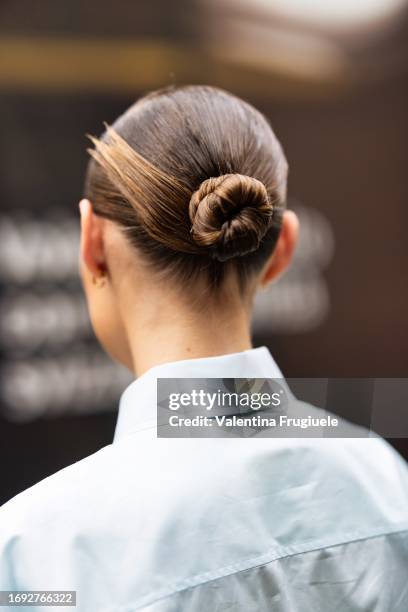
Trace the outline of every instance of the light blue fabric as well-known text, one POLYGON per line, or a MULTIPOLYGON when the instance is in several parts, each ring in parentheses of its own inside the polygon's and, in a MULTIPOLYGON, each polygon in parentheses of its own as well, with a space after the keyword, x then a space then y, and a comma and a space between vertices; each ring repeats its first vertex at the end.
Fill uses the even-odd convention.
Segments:
POLYGON ((231 355, 169 364, 156 367, 131 384, 122 396, 114 444, 44 480, 0 508, 0 589, 52 590, 77 590, 77 610, 95 612, 227 612, 277 611, 282 612, 408 612, 408 476, 406 463, 383 440, 374 438, 324 439, 265 439, 157 439, 155 425, 156 377, 281 377, 279 370, 266 348, 231 355))

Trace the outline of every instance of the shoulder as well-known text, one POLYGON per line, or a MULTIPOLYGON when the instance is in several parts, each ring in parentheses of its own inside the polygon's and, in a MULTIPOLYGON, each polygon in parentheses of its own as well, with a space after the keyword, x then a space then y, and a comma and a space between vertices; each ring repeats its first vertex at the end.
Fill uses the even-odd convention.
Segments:
POLYGON ((17 536, 26 530, 52 525, 55 521, 60 521, 62 516, 73 511, 79 507, 78 503, 84 495, 90 495, 97 484, 99 478, 109 465, 112 452, 110 444, 95 453, 55 473, 22 492, 0 507, 0 542, 7 534, 17 536))
POLYGON ((11 499, 0 508, 0 564, 2 568, 0 575, 0 588, 7 589, 18 588, 25 583, 27 567, 36 564, 39 572, 41 566, 50 575, 55 569, 52 565, 52 559, 55 555, 55 550, 66 534, 80 531, 81 517, 85 508, 89 507, 89 501, 92 497, 92 491, 98 480, 98 476, 110 462, 111 447, 107 446, 96 453, 53 474, 11 499), (39 564, 42 555, 47 556, 47 560, 39 564))
POLYGON ((347 421, 335 414, 322 410, 304 402, 296 400, 295 416, 309 415, 324 421, 331 417, 336 423, 336 427, 323 428, 316 431, 323 437, 293 439, 293 445, 300 452, 307 452, 318 462, 339 473, 350 476, 351 481, 358 481, 363 478, 365 483, 374 482, 379 486, 394 487, 397 491, 406 490, 408 483, 408 464, 389 443, 373 431, 370 431, 364 427, 347 421))
POLYGON ((160 474, 167 470, 163 464, 167 464, 170 471, 169 460, 181 457, 171 448, 166 448, 155 441, 141 437, 125 436, 120 442, 108 445, 91 455, 55 473, 22 492, 0 507, 0 552, 9 541, 18 542, 29 534, 31 539, 35 537, 39 540, 43 536, 49 541, 51 534, 71 530, 72 536, 98 526, 102 526, 108 515, 120 510, 125 512, 122 502, 124 497, 136 499, 141 496, 149 497, 155 489, 161 489, 160 474))
POLYGON ((309 481, 317 482, 318 486, 314 487, 315 501, 319 503, 321 510, 326 509, 328 518, 342 525, 345 533, 362 529, 369 534, 375 535, 377 528, 379 533, 408 528, 408 467, 406 461, 382 438, 375 436, 358 437, 360 433, 356 427, 354 433, 356 437, 314 439, 298 442, 298 449, 300 465, 299 469, 309 481))

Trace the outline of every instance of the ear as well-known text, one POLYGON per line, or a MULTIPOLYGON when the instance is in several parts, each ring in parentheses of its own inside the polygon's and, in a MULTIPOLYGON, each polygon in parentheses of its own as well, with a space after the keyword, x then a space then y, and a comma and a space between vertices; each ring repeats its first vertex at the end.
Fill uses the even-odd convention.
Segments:
POLYGON ((106 265, 104 243, 104 234, 103 230, 104 224, 104 219, 96 215, 93 211, 92 206, 89 200, 83 199, 79 204, 81 219, 81 241, 80 250, 81 262, 87 269, 92 276, 97 278, 106 273, 106 265))
POLYGON ((299 223, 297 215, 292 211, 285 211, 283 215, 281 231, 273 252, 265 267, 259 284, 264 287, 277 278, 286 270, 291 262, 297 244, 299 229, 299 223))

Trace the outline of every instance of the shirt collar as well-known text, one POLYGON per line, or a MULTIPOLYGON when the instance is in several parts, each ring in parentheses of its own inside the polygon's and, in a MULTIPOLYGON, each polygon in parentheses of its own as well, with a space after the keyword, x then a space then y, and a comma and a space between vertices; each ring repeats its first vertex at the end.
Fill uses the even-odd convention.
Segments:
POLYGON ((157 378, 283 378, 283 375, 266 346, 237 353, 205 358, 178 361, 159 365, 152 368, 129 385, 122 394, 119 405, 119 411, 114 438, 114 442, 126 435, 141 431, 151 432, 156 430, 157 378))

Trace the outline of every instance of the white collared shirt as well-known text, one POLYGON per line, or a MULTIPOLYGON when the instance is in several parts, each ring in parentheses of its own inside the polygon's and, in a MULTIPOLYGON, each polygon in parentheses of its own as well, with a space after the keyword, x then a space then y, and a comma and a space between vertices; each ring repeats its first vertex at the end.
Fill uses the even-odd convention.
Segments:
POLYGON ((408 608, 408 478, 406 464, 382 439, 264 439, 157 439, 156 434, 156 378, 277 378, 283 376, 266 347, 231 355, 158 365, 130 385, 121 398, 118 421, 113 444, 46 479, 13 499, 0 509, 0 590, 76 590, 78 610, 94 612, 203 612, 240 611, 318 612, 345 611, 406 612, 408 608))

